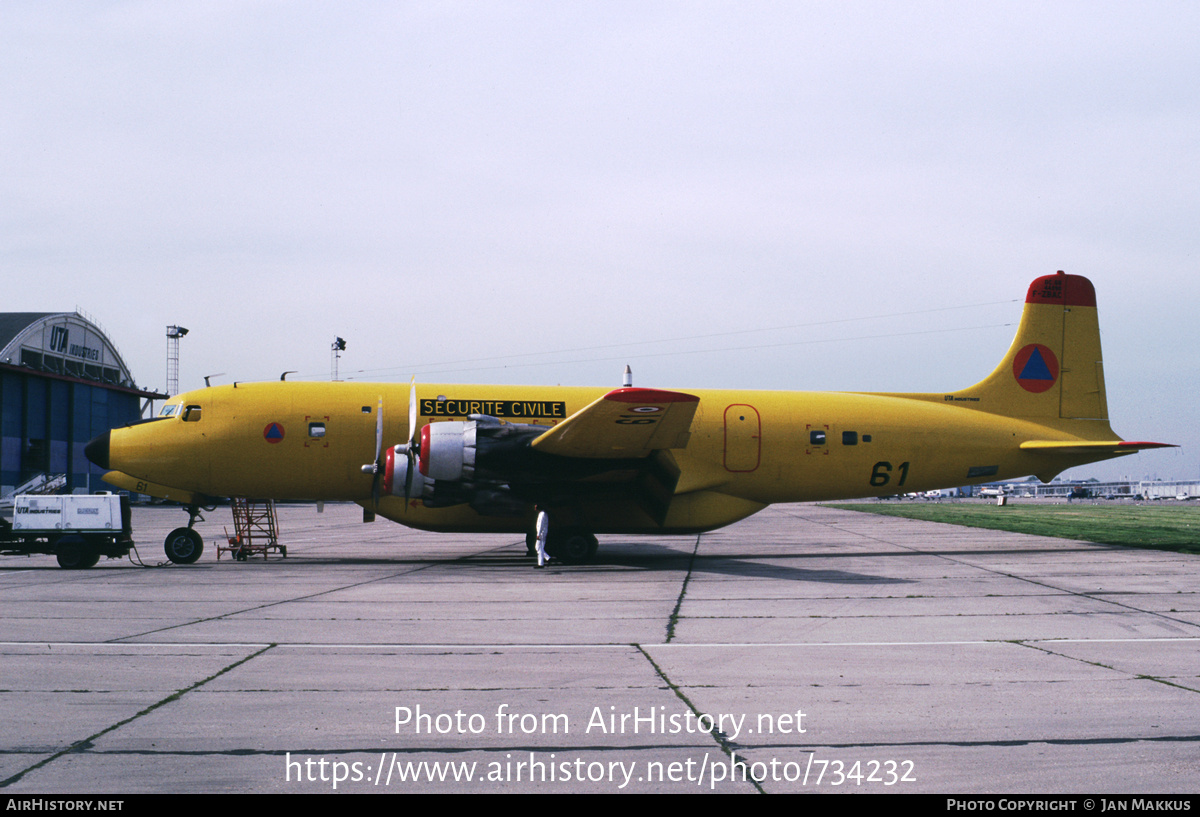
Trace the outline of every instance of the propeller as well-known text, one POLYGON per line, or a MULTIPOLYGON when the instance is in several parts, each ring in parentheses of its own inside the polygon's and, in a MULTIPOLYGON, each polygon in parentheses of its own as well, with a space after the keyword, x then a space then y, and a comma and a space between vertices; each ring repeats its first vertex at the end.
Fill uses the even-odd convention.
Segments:
MULTIPOLYGON (((411 499, 413 483, 413 474, 417 466, 417 454, 419 450, 419 443, 415 440, 418 408, 414 375, 410 383, 410 391, 406 442, 396 446, 393 454, 405 454, 407 461, 404 493, 405 499, 411 499)), ((374 462, 361 467, 362 473, 373 474, 372 493, 373 502, 376 508, 379 502, 382 476, 385 469, 382 441, 383 433, 383 399, 380 395, 376 415, 376 441, 374 462)))
POLYGON ((380 484, 383 465, 381 457, 382 451, 383 416, 383 399, 381 395, 378 399, 376 414, 376 433, 374 462, 361 466, 362 473, 373 474, 372 489, 373 506, 377 508, 380 496, 380 484))
MULTIPOLYGON (((417 467, 417 453, 420 445, 416 442, 417 400, 414 375, 410 383, 410 390, 407 433, 406 434, 406 442, 396 447, 396 452, 405 454, 407 462, 404 493, 406 500, 411 498, 414 472, 417 467)), ((405 508, 409 506, 406 501, 405 508)))

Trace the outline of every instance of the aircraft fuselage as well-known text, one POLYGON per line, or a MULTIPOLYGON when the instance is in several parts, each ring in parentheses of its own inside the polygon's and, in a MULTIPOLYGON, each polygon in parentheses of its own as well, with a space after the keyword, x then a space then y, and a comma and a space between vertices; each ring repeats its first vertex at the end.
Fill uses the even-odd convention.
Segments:
POLYGON ((197 505, 206 497, 236 496, 296 500, 351 500, 405 525, 433 530, 531 531, 537 511, 549 513, 555 530, 573 531, 571 552, 582 556, 596 544, 592 532, 680 533, 713 529, 742 518, 772 503, 869 497, 956 487, 1035 475, 1046 482, 1066 468, 1164 445, 1122 441, 1109 427, 1094 290, 1088 279, 1059 272, 1033 280, 1013 344, 990 375, 969 388, 945 394, 910 394, 577 388, 476 385, 333 383, 242 383, 186 393, 170 400, 162 417, 104 434, 86 446, 89 459, 115 471, 104 478, 117 486, 197 505))
MULTIPOLYGON (((690 390, 699 400, 688 445, 671 453, 680 473, 671 510, 660 525, 637 506, 601 491, 595 501, 583 496, 574 503, 595 532, 680 532, 710 529, 731 523, 772 503, 878 496, 989 482, 1066 467, 1075 462, 1019 450, 1022 440, 1076 438, 1042 424, 982 412, 928 397, 846 393, 690 390)), ((403 384, 265 383, 208 388, 172 399, 173 414, 120 430, 109 445, 112 465, 140 482, 179 485, 211 497, 240 496, 294 500, 349 500, 368 505, 372 500, 372 477, 361 470, 374 456, 377 410, 383 405, 383 440, 389 445, 404 440, 409 388, 403 384)), ((466 419, 469 414, 490 414, 506 421, 552 427, 604 395, 604 388, 423 385, 418 387, 419 427, 429 422, 466 419)), ((379 499, 379 513, 410 526, 436 530, 525 530, 527 519, 482 517, 465 506, 426 508, 417 500, 385 495, 379 499)))

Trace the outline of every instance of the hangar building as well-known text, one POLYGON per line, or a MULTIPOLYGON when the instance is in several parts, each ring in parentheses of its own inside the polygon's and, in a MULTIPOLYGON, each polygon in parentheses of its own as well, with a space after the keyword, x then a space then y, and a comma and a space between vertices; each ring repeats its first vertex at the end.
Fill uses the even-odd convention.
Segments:
POLYGON ((99 477, 102 472, 85 458, 84 446, 97 434, 141 418, 143 402, 166 396, 139 389, 114 345, 97 325, 77 312, 67 313, 0 313, 0 496, 39 478, 64 475, 66 492, 90 492, 110 489, 99 477))

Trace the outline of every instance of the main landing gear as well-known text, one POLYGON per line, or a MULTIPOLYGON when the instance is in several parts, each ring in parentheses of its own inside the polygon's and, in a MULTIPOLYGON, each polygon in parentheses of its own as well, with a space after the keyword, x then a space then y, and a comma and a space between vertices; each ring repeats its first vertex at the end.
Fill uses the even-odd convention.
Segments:
POLYGON ((534 530, 526 534, 527 555, 538 558, 538 567, 542 567, 549 556, 567 565, 578 565, 587 563, 594 557, 598 549, 598 539, 592 534, 581 530, 568 528, 551 531, 545 511, 539 511, 534 530))
POLYGON ((166 538, 164 545, 165 554, 170 561, 177 564, 192 564, 199 559, 203 551, 203 540, 200 534, 193 527, 197 521, 203 521, 198 504, 188 505, 189 520, 187 526, 174 529, 166 538))

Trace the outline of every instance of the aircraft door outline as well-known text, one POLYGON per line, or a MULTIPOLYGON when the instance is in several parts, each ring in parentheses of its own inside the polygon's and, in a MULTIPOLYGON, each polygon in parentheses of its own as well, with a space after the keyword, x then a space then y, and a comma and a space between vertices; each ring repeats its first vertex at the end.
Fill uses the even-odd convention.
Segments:
POLYGON ((757 470, 761 461, 761 417, 757 409, 749 404, 731 404, 724 411, 723 463, 726 470, 733 473, 748 473, 757 470))

